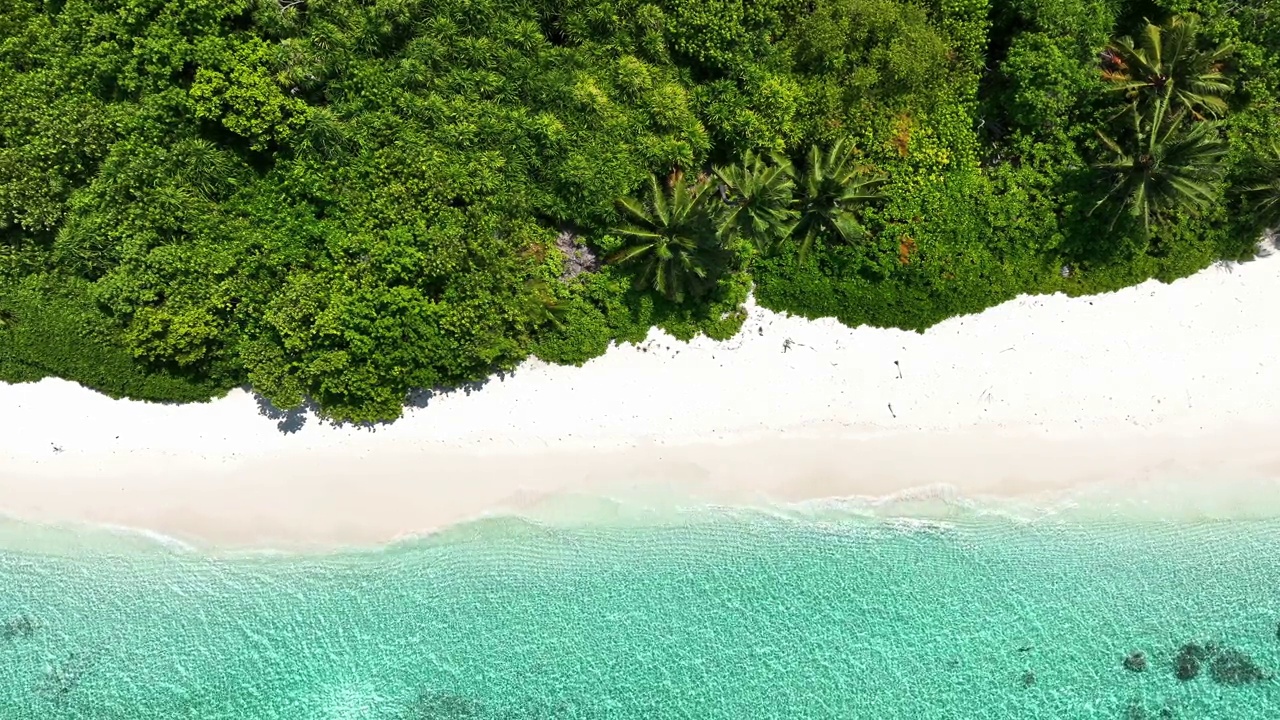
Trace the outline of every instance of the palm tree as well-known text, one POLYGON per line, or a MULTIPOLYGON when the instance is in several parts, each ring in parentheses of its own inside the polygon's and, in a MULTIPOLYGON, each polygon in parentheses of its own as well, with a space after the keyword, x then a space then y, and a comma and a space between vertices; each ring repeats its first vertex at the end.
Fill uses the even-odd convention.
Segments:
POLYGON ((1125 211, 1142 222, 1144 231, 1149 232, 1153 221, 1160 221, 1179 210, 1195 213, 1210 205, 1217 197, 1226 145, 1219 136, 1217 123, 1207 121, 1187 123, 1185 110, 1172 111, 1165 102, 1158 102, 1153 117, 1148 121, 1143 119, 1136 108, 1131 108, 1132 131, 1124 144, 1099 130, 1098 134, 1111 156, 1093 166, 1111 181, 1111 188, 1093 210, 1105 204, 1115 205, 1119 209, 1111 225, 1125 211))
POLYGON ((233 179, 237 169, 233 157, 220 149, 214 144, 202 139, 189 139, 176 143, 172 157, 174 173, 182 178, 203 196, 211 199, 233 179))
POLYGON ((1214 117, 1221 117, 1229 110, 1223 96, 1232 91, 1231 81, 1223 72, 1223 63, 1235 49, 1227 43, 1207 52, 1197 50, 1197 24, 1194 16, 1189 19, 1174 17, 1161 27, 1148 22, 1136 42, 1128 36, 1111 40, 1103 54, 1103 77, 1134 104, 1141 106, 1144 111, 1153 109, 1155 102, 1162 99, 1177 107, 1186 109, 1199 117, 1201 113, 1214 117))
POLYGON ((1274 229, 1280 226, 1280 142, 1272 146, 1271 155, 1262 161, 1258 169, 1261 180, 1256 184, 1246 187, 1245 191, 1253 197, 1252 208, 1265 227, 1274 229))
POLYGON ((567 302, 556 297, 549 283, 541 278, 529 278, 524 284, 523 304, 525 317, 532 326, 537 326, 549 323, 559 329, 564 327, 562 319, 569 307, 567 302))
POLYGON ((341 154, 356 148, 358 144, 347 123, 327 107, 310 107, 307 111, 304 124, 294 147, 302 154, 325 160, 334 160, 341 154))
POLYGON ((664 191, 655 175, 649 178, 649 196, 645 202, 629 197, 618 199, 617 205, 629 223, 611 230, 630 244, 606 258, 608 263, 621 263, 642 259, 643 265, 636 279, 636 287, 652 287, 670 300, 681 303, 687 295, 700 295, 708 286, 708 261, 712 253, 719 249, 716 224, 707 202, 712 195, 709 182, 701 181, 690 184, 677 173, 668 191, 664 191))
POLYGON ((715 174, 728 190, 728 208, 719 227, 719 235, 725 242, 737 234, 750 240, 761 253, 768 253, 780 239, 787 237, 795 227, 799 215, 795 208, 793 169, 789 161, 776 155, 769 155, 770 164, 753 152, 749 151, 744 156, 742 163, 716 169, 715 174))
POLYGON ((859 204, 882 197, 873 190, 887 179, 881 175, 873 175, 868 168, 855 163, 853 149, 844 147, 844 140, 839 140, 824 155, 815 144, 810 149, 800 184, 799 219, 792 233, 800 242, 800 255, 802 262, 808 255, 816 239, 822 235, 850 242, 866 237, 869 233, 858 221, 854 211, 859 204))

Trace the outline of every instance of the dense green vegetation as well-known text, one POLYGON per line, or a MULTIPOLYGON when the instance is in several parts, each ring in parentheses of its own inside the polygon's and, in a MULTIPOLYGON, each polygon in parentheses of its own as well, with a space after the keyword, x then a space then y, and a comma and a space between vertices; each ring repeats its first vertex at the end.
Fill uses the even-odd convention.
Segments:
POLYGON ((334 419, 368 421, 396 417, 408 390, 478 380, 530 356, 576 364, 660 325, 678 336, 730 336, 741 325, 740 305, 753 285, 762 305, 808 316, 915 329, 1028 292, 1088 293, 1185 276, 1220 258, 1248 258, 1258 234, 1280 211, 1280 0, 689 0, 10 0, 0 5, 0 380, 68 377, 114 395, 189 401, 247 383, 282 408, 313 399, 334 419))

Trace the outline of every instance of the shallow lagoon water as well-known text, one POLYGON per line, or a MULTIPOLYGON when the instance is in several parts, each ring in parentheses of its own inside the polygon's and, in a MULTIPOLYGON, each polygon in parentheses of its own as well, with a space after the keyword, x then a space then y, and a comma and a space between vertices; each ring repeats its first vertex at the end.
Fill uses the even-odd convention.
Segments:
POLYGON ((1022 521, 975 513, 929 524, 828 512, 801 517, 719 509, 680 512, 662 520, 547 524, 514 517, 481 520, 391 547, 320 555, 202 553, 136 539, 107 543, 65 530, 29 529, 46 537, 0 551, 0 620, 28 615, 36 627, 0 638, 0 718, 99 720, 448 720, 809 718, 1106 719, 1163 718, 1244 720, 1280 718, 1280 679, 1237 686, 1216 683, 1207 671, 1185 683, 1174 677, 1174 654, 1187 641, 1217 641, 1247 653, 1268 670, 1280 670, 1280 521, 1175 522, 1043 519, 1022 521), (1146 651, 1150 667, 1140 674, 1121 667, 1132 649, 1146 651))

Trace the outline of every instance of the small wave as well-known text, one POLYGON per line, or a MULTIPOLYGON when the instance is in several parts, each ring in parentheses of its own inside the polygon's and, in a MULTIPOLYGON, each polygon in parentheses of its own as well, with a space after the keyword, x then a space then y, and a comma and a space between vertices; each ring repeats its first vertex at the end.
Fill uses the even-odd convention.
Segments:
POLYGON ((116 535, 132 538, 136 538, 153 543, 167 550, 185 553, 199 552, 199 547, 167 534, 144 528, 112 524, 99 524, 91 527, 103 530, 116 535))
POLYGON ((776 522, 844 535, 868 533, 952 533, 963 526, 1014 529, 1039 526, 1140 524, 1153 521, 1199 523, 1204 517, 1184 511, 1173 515, 1143 502, 1126 498, 1109 488, 1081 488, 1020 498, 964 495, 956 486, 931 483, 885 495, 834 497, 809 500, 721 504, 670 497, 625 498, 576 494, 547 497, 532 506, 491 511, 455 523, 404 536, 373 548, 349 548, 338 553, 360 556, 372 552, 504 541, 514 542, 551 541, 571 533, 673 526, 729 526, 776 522))
POLYGON ((35 552, 56 555, 78 555, 87 552, 103 554, 155 551, 179 554, 191 554, 199 552, 200 548, 178 538, 151 529, 107 523, 49 523, 26 520, 0 514, 0 546, 6 550, 35 552))
POLYGON ((406 536, 380 547, 384 550, 446 546, 498 540, 519 541, 554 538, 571 532, 678 526, 747 526, 777 523, 844 535, 870 533, 887 530, 897 533, 952 533, 958 526, 996 523, 1017 526, 1053 518, 1055 513, 963 496, 954 488, 932 485, 886 496, 847 497, 793 502, 765 502, 732 505, 698 502, 657 505, 614 498, 578 496, 548 499, 533 511, 492 512, 456 523, 406 536))
POLYGON ((770 521, 806 525, 825 533, 855 534, 864 532, 939 533, 970 526, 1021 527, 1083 524, 1092 526, 1156 522, 1195 525, 1226 520, 1274 519, 1280 502, 1275 481, 1241 479, 1237 482, 1165 481, 1119 487, 1109 482, 1050 491, 1031 496, 1009 497, 965 495, 957 486, 944 483, 923 484, 883 495, 857 495, 794 501, 761 500, 735 504, 714 503, 669 491, 621 497, 580 493, 553 495, 519 507, 492 510, 445 526, 429 528, 376 545, 306 550, 275 548, 235 549, 205 548, 152 529, 114 524, 47 524, 0 516, 0 547, 54 554, 152 551, 265 559, 320 555, 332 559, 429 546, 464 545, 497 541, 540 543, 574 532, 669 526, 730 526, 770 521))

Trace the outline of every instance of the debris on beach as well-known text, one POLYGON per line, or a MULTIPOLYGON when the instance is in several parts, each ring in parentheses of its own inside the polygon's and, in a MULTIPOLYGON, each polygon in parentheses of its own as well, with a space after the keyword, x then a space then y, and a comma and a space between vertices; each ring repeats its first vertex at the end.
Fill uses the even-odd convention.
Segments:
POLYGON ((1135 672, 1145 672, 1148 665, 1145 654, 1141 651, 1133 651, 1124 659, 1123 664, 1125 669, 1135 672))

